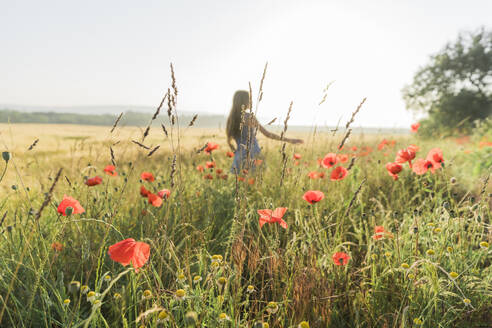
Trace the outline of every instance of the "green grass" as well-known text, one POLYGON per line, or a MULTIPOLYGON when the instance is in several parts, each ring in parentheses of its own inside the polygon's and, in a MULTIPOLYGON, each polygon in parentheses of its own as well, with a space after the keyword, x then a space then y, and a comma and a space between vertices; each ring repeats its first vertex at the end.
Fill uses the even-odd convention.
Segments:
MULTIPOLYGON (((378 151, 379 137, 361 139, 347 146, 343 153, 351 153, 350 146, 370 146, 375 150, 367 156, 357 158, 347 177, 341 181, 329 181, 329 171, 318 167, 316 159, 337 148, 329 135, 320 135, 315 144, 287 149, 286 175, 282 181, 281 143, 264 150, 265 163, 242 183, 229 173, 228 179, 205 179, 194 167, 210 159, 209 155, 184 149, 179 154, 171 188, 172 153, 158 152, 148 159, 146 150, 139 156, 116 158, 118 177, 104 176, 103 167, 110 163, 108 147, 100 143, 93 145, 75 144, 68 153, 77 153, 77 147, 96 147, 90 157, 75 161, 48 153, 14 154, 8 165, 15 187, 3 192, 0 201, 0 220, 6 214, 0 229, 0 326, 5 327, 183 327, 250 327, 259 322, 268 323, 270 327, 296 327, 304 320, 312 327, 486 327, 492 322, 491 249, 479 247, 481 242, 490 240, 490 193, 479 178, 483 170, 472 176, 467 156, 451 141, 426 141, 400 137, 394 147, 378 151), (397 151, 411 143, 420 145, 419 157, 424 157, 432 147, 442 147, 446 166, 434 174, 416 176, 407 165, 396 182, 386 173, 385 163, 393 160, 397 151), (129 237, 148 243, 151 249, 150 259, 138 273, 111 260, 107 253, 109 245, 129 237), (288 207, 284 218, 290 226, 285 230, 275 223, 259 227, 257 209, 288 207), (78 199, 87 212, 81 215, 59 216, 56 209, 64 194, 78 199), (172 190, 171 197, 158 208, 153 207, 138 193, 141 185, 155 192, 166 187, 172 190), (301 199, 306 190, 322 190, 326 197, 314 206, 301 199), (37 220, 37 215, 60 166, 63 170, 50 200, 37 220), (94 306, 73 280, 97 293, 101 306, 94 306), (331 256, 340 250, 352 257, 346 266, 335 266, 331 256), (376 240, 372 239, 376 225, 385 227, 394 236, 376 240), (103 176, 103 184, 89 188, 84 183, 84 176, 103 176), (326 171, 325 179, 310 180, 306 174, 311 170, 326 171), (142 171, 152 172, 157 178, 153 183, 139 181, 142 171), (299 166, 291 159, 294 151, 303 155, 299 166), (186 300, 175 299, 177 289, 185 289, 186 300), (221 265, 212 264, 212 255, 222 255, 221 265), (38 181, 26 186, 24 176, 34 177, 38 181), (158 323, 159 313, 169 315, 169 320, 158 323), (60 252, 51 248, 54 242, 64 244, 60 252), (277 302, 269 306, 278 309, 276 313, 267 312, 268 302, 277 302), (460 275, 452 280, 449 272, 456 272, 460 275), (222 312, 230 320, 219 321, 222 312), (256 178, 253 184, 246 183, 250 177, 256 178), (200 276, 202 281, 194 282, 194 276, 200 276)), ((225 142, 212 154, 217 166, 228 173, 232 160, 225 156, 225 142)), ((489 156, 489 150, 482 149, 473 156, 489 156)), ((138 147, 127 142, 116 147, 138 147)))

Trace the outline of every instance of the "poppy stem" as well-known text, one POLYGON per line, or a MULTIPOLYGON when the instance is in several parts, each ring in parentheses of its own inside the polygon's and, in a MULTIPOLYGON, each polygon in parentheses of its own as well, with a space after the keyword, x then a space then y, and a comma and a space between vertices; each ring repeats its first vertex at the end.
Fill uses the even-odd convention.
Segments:
POLYGON ((0 178, 0 182, 2 181, 6 173, 8 165, 8 162, 6 162, 5 167, 0 178))

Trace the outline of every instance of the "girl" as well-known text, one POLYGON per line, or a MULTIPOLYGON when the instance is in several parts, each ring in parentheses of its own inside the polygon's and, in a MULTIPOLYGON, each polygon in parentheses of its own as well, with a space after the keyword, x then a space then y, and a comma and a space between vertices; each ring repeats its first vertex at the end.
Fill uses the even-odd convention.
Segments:
POLYGON ((234 152, 234 160, 232 165, 231 172, 235 174, 240 174, 243 169, 255 169, 254 160, 260 155, 260 149, 256 137, 256 131, 259 130, 262 134, 271 139, 283 141, 295 144, 300 144, 304 141, 300 139, 294 139, 284 138, 282 140, 280 136, 268 131, 260 124, 252 113, 245 112, 245 109, 249 107, 249 91, 240 90, 235 92, 232 107, 227 122, 226 132, 228 144, 234 152), (231 139, 235 140, 237 148, 232 145, 231 139))

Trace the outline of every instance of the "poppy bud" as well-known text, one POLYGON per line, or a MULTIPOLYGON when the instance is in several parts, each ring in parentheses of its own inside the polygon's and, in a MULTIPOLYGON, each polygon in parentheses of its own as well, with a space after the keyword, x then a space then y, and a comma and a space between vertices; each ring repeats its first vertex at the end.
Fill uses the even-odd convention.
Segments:
POLYGON ((7 164, 8 162, 11 158, 11 153, 7 151, 3 151, 5 152, 2 152, 2 157, 7 164))
POLYGON ((418 233, 418 227, 414 226, 416 227, 413 227, 413 230, 414 234, 418 233))
POLYGON ((13 226, 9 225, 8 227, 7 225, 7 232, 11 233, 10 232, 12 231, 13 227, 13 226))
POLYGON ((470 197, 470 202, 473 203, 475 202, 475 197, 471 196, 473 197, 470 197))
POLYGON ((452 184, 455 184, 457 181, 458 180, 454 177, 453 176, 450 180, 451 185, 452 184))
POLYGON ((80 288, 80 282, 78 281, 71 281, 68 287, 69 292, 73 294, 77 293, 80 288))
POLYGON ((70 216, 73 212, 73 208, 69 206, 67 208, 66 206, 65 212, 66 216, 70 216))
POLYGON ((13 185, 11 186, 12 190, 17 190, 18 189, 17 185, 13 185))

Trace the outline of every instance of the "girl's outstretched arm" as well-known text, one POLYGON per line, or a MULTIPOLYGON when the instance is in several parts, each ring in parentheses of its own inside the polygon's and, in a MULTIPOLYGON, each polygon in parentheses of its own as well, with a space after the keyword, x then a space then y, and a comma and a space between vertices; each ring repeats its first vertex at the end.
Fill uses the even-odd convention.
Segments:
POLYGON ((255 117, 251 117, 251 122, 248 122, 251 126, 256 127, 258 127, 259 131, 268 138, 275 140, 283 141, 295 144, 302 144, 304 141, 301 139, 293 139, 284 137, 283 139, 278 135, 267 130, 259 123, 255 117))

